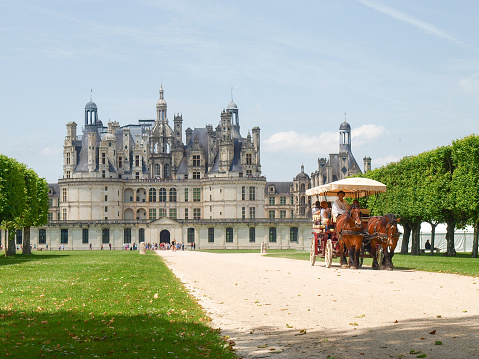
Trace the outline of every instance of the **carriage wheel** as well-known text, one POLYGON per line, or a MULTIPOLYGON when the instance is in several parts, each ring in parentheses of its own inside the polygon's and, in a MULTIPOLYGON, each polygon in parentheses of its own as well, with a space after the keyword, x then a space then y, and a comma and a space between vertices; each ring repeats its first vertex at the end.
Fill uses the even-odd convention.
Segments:
POLYGON ((325 246, 325 263, 327 268, 330 268, 332 264, 333 252, 333 248, 331 239, 328 239, 325 246))
POLYGON ((314 237, 313 236, 312 241, 310 255, 310 260, 311 266, 314 266, 316 258, 315 253, 315 244, 316 242, 314 237))

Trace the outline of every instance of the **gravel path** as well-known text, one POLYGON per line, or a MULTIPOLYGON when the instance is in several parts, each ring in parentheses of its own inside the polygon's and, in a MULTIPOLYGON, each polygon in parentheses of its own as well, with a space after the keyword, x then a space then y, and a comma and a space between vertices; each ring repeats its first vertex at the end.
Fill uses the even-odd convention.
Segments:
POLYGON ((266 257, 259 254, 219 254, 189 251, 158 251, 168 266, 198 300, 211 318, 213 327, 221 329, 223 335, 229 335, 239 356, 243 358, 328 358, 396 358, 415 358, 425 354, 427 358, 479 358, 479 278, 446 274, 396 270, 392 271, 373 271, 368 266, 358 270, 340 269, 337 265, 326 269, 322 263, 311 266, 305 261, 266 257))

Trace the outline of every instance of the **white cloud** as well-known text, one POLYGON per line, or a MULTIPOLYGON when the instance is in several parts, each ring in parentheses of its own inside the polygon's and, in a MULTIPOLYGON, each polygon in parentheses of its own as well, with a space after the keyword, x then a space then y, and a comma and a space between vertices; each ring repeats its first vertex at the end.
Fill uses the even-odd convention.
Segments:
POLYGON ((475 74, 471 76, 466 78, 463 78, 459 80, 459 85, 463 92, 467 95, 476 99, 477 100, 479 100, 479 74, 475 74))
MULTIPOLYGON (((339 133, 330 131, 322 133, 318 135, 313 135, 298 133, 293 131, 275 133, 263 142, 263 150, 269 152, 276 152, 309 153, 320 153, 325 155, 331 153, 337 153, 339 144, 339 133)), ((352 145, 357 146, 373 141, 382 136, 390 133, 385 127, 371 124, 366 124, 352 130, 352 145)))
POLYGON ((330 153, 337 149, 339 137, 338 133, 328 132, 324 132, 318 136, 314 136, 298 133, 294 131, 289 131, 285 132, 279 132, 274 134, 263 142, 263 150, 269 152, 282 152, 305 153, 317 153, 320 148, 322 153, 330 153))
POLYGON ((429 23, 414 17, 399 10, 389 7, 383 5, 372 1, 366 0, 357 0, 363 5, 403 22, 410 24, 426 33, 430 34, 438 38, 450 41, 451 42, 462 45, 466 45, 437 27, 429 23))
POLYGON ((389 135, 390 132, 383 126, 378 126, 371 124, 365 124, 361 126, 352 130, 351 137, 352 135, 352 143, 355 147, 363 145, 369 143, 374 140, 379 138, 384 135, 389 135))

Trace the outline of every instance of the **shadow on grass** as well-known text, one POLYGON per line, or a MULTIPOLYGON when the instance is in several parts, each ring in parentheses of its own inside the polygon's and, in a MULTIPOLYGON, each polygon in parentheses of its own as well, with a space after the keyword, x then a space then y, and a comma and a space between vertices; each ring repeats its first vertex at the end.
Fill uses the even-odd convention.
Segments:
MULTIPOLYGON (((230 335, 237 343, 237 354, 252 357, 269 357, 272 353, 275 358, 350 358, 354 357, 369 358, 414 358, 418 357, 437 358, 472 358, 479 357, 479 348, 477 341, 479 334, 479 316, 465 316, 461 318, 434 318, 403 321, 395 323, 393 312, 391 318, 391 324, 374 328, 361 328, 361 323, 347 331, 323 330, 313 330, 307 329, 305 333, 299 328, 280 330, 267 327, 254 328, 249 334, 225 331, 224 334, 230 335)), ((318 325, 322 322, 318 314, 318 325)))
POLYGON ((146 313, 138 315, 117 314, 112 315, 83 312, 76 309, 52 313, 40 309, 34 312, 0 311, 0 357, 29 358, 56 358, 61 356, 84 357, 134 358, 132 357, 155 358, 175 357, 180 358, 194 357, 223 358, 232 358, 235 356, 223 348, 214 337, 219 335, 204 323, 192 323, 176 318, 163 318, 153 313, 146 313))
POLYGON ((48 260, 53 259, 57 259, 60 257, 66 257, 70 255, 63 252, 56 254, 46 254, 42 253, 42 254, 38 253, 38 254, 33 253, 28 255, 23 255, 25 254, 18 253, 12 256, 5 257, 5 252, 0 252, 0 266, 19 264, 28 262, 48 260))

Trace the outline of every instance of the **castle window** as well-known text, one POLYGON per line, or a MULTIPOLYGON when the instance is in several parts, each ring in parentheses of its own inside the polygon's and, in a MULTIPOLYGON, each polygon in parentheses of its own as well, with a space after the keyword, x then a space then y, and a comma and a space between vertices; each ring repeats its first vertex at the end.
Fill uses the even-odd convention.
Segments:
POLYGON ((165 188, 161 188, 159 191, 159 202, 166 202, 167 200, 167 193, 165 188))
POLYGON ((208 242, 210 243, 214 243, 214 228, 208 228, 208 242))
POLYGON ((139 242, 145 242, 145 230, 144 228, 140 228, 139 231, 139 242))
POLYGON ((188 188, 185 188, 184 192, 185 198, 185 202, 188 202, 188 188))
POLYGON ((188 209, 189 208, 185 208, 185 217, 184 215, 185 218, 183 219, 187 219, 185 220, 189 219, 188 216, 189 218, 188 209))
POLYGON ((245 219, 246 217, 246 208, 244 207, 242 207, 242 219, 245 219))
POLYGON ((255 207, 250 207, 249 211, 250 213, 250 219, 255 219, 255 207))
POLYGON ((270 210, 269 213, 269 219, 275 219, 275 212, 274 210, 270 210))
POLYGON ((187 243, 194 243, 195 241, 195 229, 193 228, 188 228, 187 231, 187 243))
POLYGON ((40 229, 39 232, 39 244, 46 244, 46 230, 44 229, 40 229))
POLYGON ((66 153, 66 165, 70 165, 71 159, 71 155, 68 151, 68 153, 66 153))
POLYGON ((122 157, 119 157, 118 162, 119 169, 120 168, 122 168, 123 162, 122 157))
POLYGON ((104 153, 101 154, 102 156, 101 155, 102 159, 101 157, 102 164, 106 164, 106 154, 104 153))
POLYGON ((62 201, 63 203, 67 202, 67 190, 66 188, 62 188, 62 201))
POLYGON ((157 212, 156 214, 156 209, 154 208, 150 208, 149 211, 149 219, 152 219, 153 220, 157 218, 156 216, 157 212))
POLYGON ((286 197, 280 197, 280 205, 286 205, 286 197))
POLYGON ((159 164, 155 164, 154 169, 154 174, 156 177, 160 177, 161 175, 161 166, 159 164))
POLYGON ((169 191, 169 201, 172 202, 176 202, 177 200, 177 190, 175 188, 171 188, 169 191))
POLYGON ((254 243, 255 241, 255 227, 250 227, 249 230, 249 242, 254 243))
POLYGON ((139 155, 136 155, 135 158, 135 166, 139 167, 140 165, 140 159, 139 155))
POLYGON ((200 179, 200 172, 196 171, 194 172, 193 173, 193 179, 200 179))
POLYGON ((226 229, 226 242, 232 243, 233 241, 233 228, 229 227, 227 228, 226 229))
POLYGON ((280 210, 280 218, 286 218, 286 210, 280 210))
POLYGON ((169 218, 173 219, 177 219, 177 209, 175 208, 170 208, 169 211, 169 218))
POLYGON ((199 188, 193 188, 193 202, 200 202, 201 200, 201 189, 199 188))
POLYGON ((250 201, 254 201, 255 199, 255 187, 249 187, 249 199, 250 201))
POLYGON ((269 198, 269 205, 275 205, 275 197, 271 196, 269 198))
POLYGON ((252 175, 252 170, 246 170, 246 175, 247 177, 251 177, 252 175))
POLYGON ((245 200, 246 196, 246 187, 244 186, 242 186, 242 200, 245 200))
POLYGON ((194 208, 193 211, 193 219, 197 220, 201 219, 201 209, 199 208, 194 208))
POLYGON ((149 191, 149 202, 156 202, 156 189, 154 188, 150 188, 149 191))
POLYGON ((89 242, 89 229, 87 228, 83 228, 82 231, 82 243, 84 244, 88 244, 89 242))
POLYGON ((164 208, 160 208, 159 211, 159 218, 161 218, 166 217, 167 213, 166 214, 166 209, 164 208))
POLYGON ((272 243, 276 242, 277 235, 276 230, 276 228, 275 227, 271 227, 270 229, 269 227, 269 242, 274 242, 272 243))
POLYGON ((71 178, 71 172, 69 171, 66 172, 66 177, 67 179, 71 178))
POLYGON ((290 242, 298 242, 298 228, 296 227, 291 227, 290 230, 290 242))
POLYGON ((64 208, 63 211, 63 220, 66 221, 67 219, 67 209, 64 208))
POLYGON ((102 231, 102 242, 103 244, 107 244, 110 243, 110 235, 109 228, 103 228, 102 231))
POLYGON ((68 229, 61 229, 61 244, 68 244, 68 229))
POLYGON ((247 155, 246 153, 246 163, 247 165, 251 165, 252 163, 252 155, 248 153, 247 155))
POLYGON ((127 244, 131 243, 131 228, 124 228, 124 243, 129 243, 127 244))
POLYGON ((200 155, 193 155, 193 166, 196 167, 200 166, 201 162, 200 157, 200 155))

